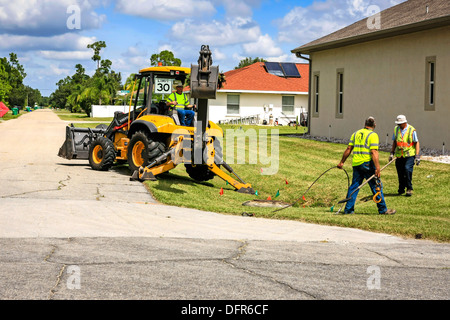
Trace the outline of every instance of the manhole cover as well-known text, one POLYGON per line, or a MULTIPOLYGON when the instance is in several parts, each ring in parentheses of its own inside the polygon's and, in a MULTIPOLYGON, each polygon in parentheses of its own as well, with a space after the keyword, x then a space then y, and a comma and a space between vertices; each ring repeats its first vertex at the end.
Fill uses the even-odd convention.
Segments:
POLYGON ((280 201, 268 200, 250 200, 248 201, 247 201, 242 204, 243 206, 258 207, 285 207, 291 205, 288 203, 280 201))

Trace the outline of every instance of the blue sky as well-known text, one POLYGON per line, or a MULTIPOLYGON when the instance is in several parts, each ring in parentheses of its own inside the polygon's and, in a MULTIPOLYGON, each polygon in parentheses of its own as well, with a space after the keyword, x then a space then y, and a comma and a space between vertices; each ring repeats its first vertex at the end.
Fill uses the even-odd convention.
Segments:
POLYGON ((43 96, 48 96, 55 90, 57 81, 75 73, 75 64, 83 64, 87 74, 93 75, 96 65, 91 59, 92 51, 86 45, 99 40, 105 41, 107 46, 101 53, 102 58, 112 60, 112 70, 121 72, 123 83, 128 75, 150 65, 150 56, 163 50, 169 50, 182 60, 182 65, 188 67, 197 61, 201 45, 208 44, 213 53, 213 64, 218 65, 223 72, 234 69, 244 57, 262 57, 269 61, 302 62, 291 53, 292 49, 328 34, 366 17, 369 7, 374 5, 383 10, 405 0, 208 0, 12 0, 0 0, 0 57, 8 57, 10 52, 17 53, 20 63, 24 65, 27 74, 24 83, 40 90, 43 96))

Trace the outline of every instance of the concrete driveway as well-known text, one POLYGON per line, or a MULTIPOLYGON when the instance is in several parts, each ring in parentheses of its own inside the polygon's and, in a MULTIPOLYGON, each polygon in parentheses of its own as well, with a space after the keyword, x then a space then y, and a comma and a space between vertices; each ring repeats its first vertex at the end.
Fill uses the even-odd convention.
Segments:
POLYGON ((49 110, 36 110, 17 119, 0 123, 0 299, 105 299, 218 300, 387 299, 449 299, 449 245, 417 240, 408 240, 388 235, 345 228, 322 226, 297 222, 225 215, 163 205, 154 200, 141 182, 130 182, 127 167, 118 167, 108 172, 92 171, 87 161, 69 161, 56 156, 64 140, 66 123, 49 110))

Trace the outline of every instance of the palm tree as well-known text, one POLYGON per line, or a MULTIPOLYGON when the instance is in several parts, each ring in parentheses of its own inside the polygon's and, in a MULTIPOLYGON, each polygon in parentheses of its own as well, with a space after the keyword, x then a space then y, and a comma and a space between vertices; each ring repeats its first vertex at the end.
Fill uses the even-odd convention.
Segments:
POLYGON ((66 107, 70 107, 68 108, 73 112, 78 112, 82 109, 80 105, 81 97, 81 95, 84 89, 82 85, 80 84, 76 84, 72 92, 71 93, 67 98, 66 103, 66 107))
POLYGON ((104 76, 97 76, 93 78, 93 83, 83 90, 82 97, 86 99, 93 101, 94 103, 98 101, 99 105, 110 103, 115 92, 114 84, 111 78, 104 76))

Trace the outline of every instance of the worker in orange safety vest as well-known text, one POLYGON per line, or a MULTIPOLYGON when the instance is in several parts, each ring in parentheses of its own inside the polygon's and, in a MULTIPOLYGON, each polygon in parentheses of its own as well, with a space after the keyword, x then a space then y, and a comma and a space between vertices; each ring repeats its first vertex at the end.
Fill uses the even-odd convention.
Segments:
POLYGON ((416 129, 407 122, 406 116, 400 114, 394 124, 398 125, 394 129, 394 133, 392 138, 393 142, 389 160, 390 162, 395 155, 396 159, 396 166, 399 182, 398 195, 404 194, 406 188, 406 196, 412 196, 413 192, 412 180, 413 174, 414 164, 419 165, 420 163, 420 146, 416 129))

